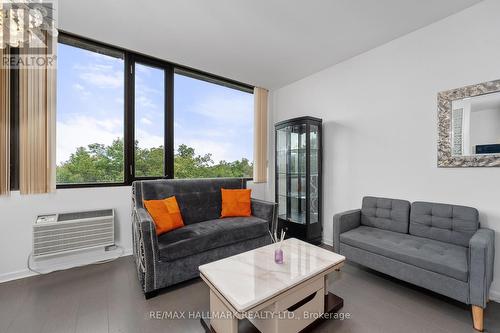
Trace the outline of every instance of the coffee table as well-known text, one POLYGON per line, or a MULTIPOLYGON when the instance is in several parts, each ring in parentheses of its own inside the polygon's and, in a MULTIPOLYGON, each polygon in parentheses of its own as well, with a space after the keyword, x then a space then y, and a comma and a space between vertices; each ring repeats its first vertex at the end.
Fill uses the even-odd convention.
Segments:
POLYGON ((261 332, 298 332, 328 317, 324 314, 337 312, 343 305, 343 301, 340 297, 328 292, 328 275, 341 267, 346 257, 291 237, 283 242, 284 264, 277 264, 273 261, 276 243, 207 264, 199 266, 200 276, 210 288, 210 320, 202 319, 202 323, 208 331, 220 333, 235 333, 246 328, 251 330, 256 328, 261 332), (244 326, 241 321, 248 321, 254 324, 244 326))

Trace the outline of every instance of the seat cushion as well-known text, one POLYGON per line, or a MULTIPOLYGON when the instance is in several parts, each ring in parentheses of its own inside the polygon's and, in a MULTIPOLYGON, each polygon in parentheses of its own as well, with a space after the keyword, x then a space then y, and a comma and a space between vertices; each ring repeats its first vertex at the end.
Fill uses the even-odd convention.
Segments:
POLYGON ((411 235, 398 233, 365 226, 361 226, 340 235, 340 242, 412 265, 437 273, 463 281, 468 281, 467 247, 452 244, 419 237, 411 235))
POLYGON ((410 202, 403 200, 373 197, 364 197, 363 199, 361 213, 361 224, 371 227, 374 227, 386 230, 403 233, 408 233, 410 211, 410 202))
POLYGON ((409 233, 413 235, 432 239, 464 246, 468 246, 471 238, 478 229, 479 225, 479 214, 477 209, 470 207, 424 202, 413 202, 411 209, 410 224, 409 233))
POLYGON ((252 216, 248 217, 232 217, 221 219, 217 219, 191 224, 164 234, 158 237, 158 243, 160 260, 165 261, 170 261, 185 257, 208 250, 229 245, 246 240, 257 238, 268 234, 269 226, 268 221, 252 216))

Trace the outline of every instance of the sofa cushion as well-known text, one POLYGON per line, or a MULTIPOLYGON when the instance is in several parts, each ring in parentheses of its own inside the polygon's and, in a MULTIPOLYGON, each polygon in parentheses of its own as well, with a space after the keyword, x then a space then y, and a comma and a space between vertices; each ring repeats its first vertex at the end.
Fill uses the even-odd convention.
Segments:
POLYGON ((247 217, 252 215, 251 206, 251 189, 223 189, 222 187, 221 191, 222 205, 221 214, 220 218, 231 217, 247 217))
POLYGON ((152 218, 154 222, 157 236, 159 235, 173 230, 184 226, 184 223, 175 196, 160 200, 144 200, 144 204, 148 212, 152 218))
POLYGON ((416 236, 423 237, 463 246, 469 246, 470 239, 477 230, 479 225, 478 211, 474 208, 469 207, 452 205, 423 202, 414 202, 411 207, 410 224, 409 233, 416 236))
POLYGON ((340 242, 355 247, 378 254, 437 273, 463 281, 468 281, 468 268, 467 257, 468 249, 465 247, 438 241, 379 229, 365 226, 361 226, 340 235, 340 242))
POLYGON ((184 224, 190 224, 219 218, 221 213, 221 188, 230 189, 241 189, 246 187, 246 180, 242 178, 216 178, 212 179, 170 179, 137 181, 133 183, 133 195, 136 206, 139 208, 143 208, 143 200, 154 200, 163 199, 168 197, 175 196, 179 205, 184 224))
POLYGON ((402 200, 383 198, 371 197, 364 197, 363 199, 361 213, 361 224, 372 227, 403 233, 408 233, 410 209, 410 204, 408 201, 402 200))
POLYGON ((269 228, 269 223, 265 220, 252 216, 248 217, 232 217, 221 219, 216 219, 193 224, 180 228, 164 234, 158 237, 158 244, 160 260, 165 261, 171 261, 212 249, 263 236, 268 234, 269 228))

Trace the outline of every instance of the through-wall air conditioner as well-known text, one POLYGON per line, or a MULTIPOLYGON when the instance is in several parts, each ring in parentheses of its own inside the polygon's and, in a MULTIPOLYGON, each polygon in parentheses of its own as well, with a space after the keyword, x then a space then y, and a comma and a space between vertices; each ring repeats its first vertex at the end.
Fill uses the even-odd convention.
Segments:
POLYGON ((36 221, 33 225, 33 246, 32 257, 35 259, 51 256, 72 253, 79 251, 103 247, 111 246, 115 244, 114 229, 114 213, 113 209, 47 215, 38 216, 36 221))

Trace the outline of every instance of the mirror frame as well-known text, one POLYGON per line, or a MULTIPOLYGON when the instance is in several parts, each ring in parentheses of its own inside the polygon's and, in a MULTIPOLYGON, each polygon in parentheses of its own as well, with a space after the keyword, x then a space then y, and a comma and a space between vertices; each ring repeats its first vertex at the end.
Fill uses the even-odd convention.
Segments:
POLYGON ((478 167, 500 167, 500 155, 486 155, 456 156, 452 155, 452 101, 469 97, 473 97, 498 92, 500 92, 500 80, 496 80, 446 91, 438 93, 438 167, 443 168, 478 167))

